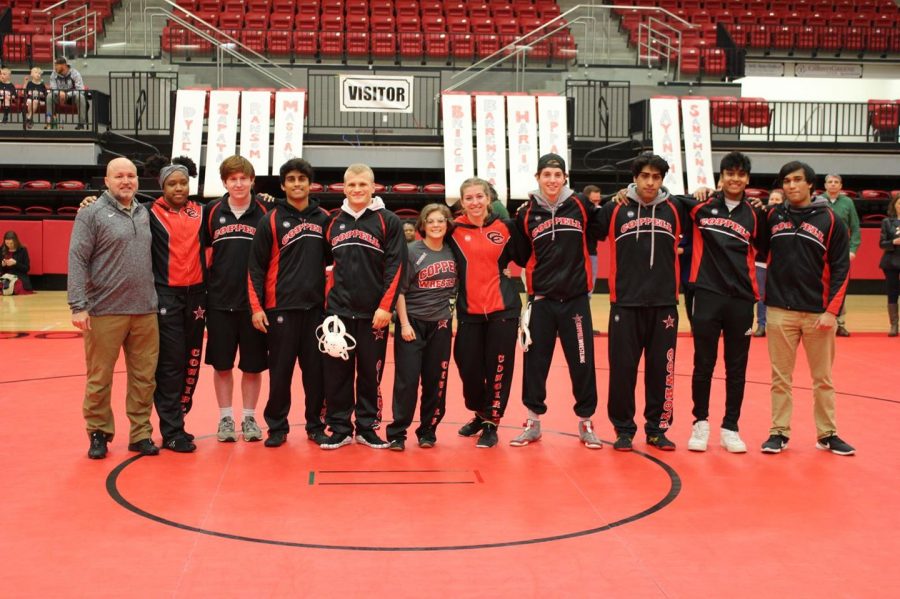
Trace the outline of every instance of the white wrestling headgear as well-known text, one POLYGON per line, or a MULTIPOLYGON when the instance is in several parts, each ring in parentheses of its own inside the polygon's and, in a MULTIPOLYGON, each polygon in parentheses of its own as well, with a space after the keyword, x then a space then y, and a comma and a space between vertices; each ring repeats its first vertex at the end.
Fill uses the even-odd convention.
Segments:
POLYGON ((326 318, 322 324, 317 327, 316 333, 319 343, 319 350, 323 353, 335 358, 349 359, 348 351, 353 350, 356 346, 356 341, 351 335, 347 334, 345 326, 337 315, 333 315, 326 318))

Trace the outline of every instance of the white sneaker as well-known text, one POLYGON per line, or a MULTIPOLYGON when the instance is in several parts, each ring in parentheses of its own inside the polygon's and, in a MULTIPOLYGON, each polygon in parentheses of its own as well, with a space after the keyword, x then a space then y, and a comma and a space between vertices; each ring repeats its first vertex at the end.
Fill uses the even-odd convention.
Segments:
POLYGON ((707 450, 708 442, 710 433, 709 422, 706 420, 701 420, 692 425, 692 433, 687 445, 687 448, 691 451, 695 451, 702 452, 707 450))
POLYGON ((729 453, 745 453, 747 450, 746 445, 740 437, 738 432, 723 428, 720 431, 721 444, 729 453))

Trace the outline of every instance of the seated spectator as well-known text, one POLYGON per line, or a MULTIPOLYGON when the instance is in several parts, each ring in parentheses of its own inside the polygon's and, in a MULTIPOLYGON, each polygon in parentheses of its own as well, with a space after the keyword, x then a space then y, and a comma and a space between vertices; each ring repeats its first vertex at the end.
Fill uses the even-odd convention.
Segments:
POLYGON ((2 118, 0 122, 7 123, 9 113, 13 110, 17 93, 15 85, 10 82, 11 73, 10 68, 0 68, 0 113, 2 113, 2 118))
POLYGON ((87 98, 84 84, 81 74, 69 65, 65 57, 58 57, 54 62, 54 71, 50 79, 50 87, 51 93, 49 98, 50 112, 56 117, 58 105, 77 105, 78 121, 75 129, 84 129, 85 125, 87 109, 87 98))
POLYGON ((46 101, 47 93, 47 88, 42 78, 43 71, 38 67, 33 67, 30 72, 30 75, 25 78, 25 82, 24 93, 26 114, 25 125, 28 129, 32 128, 34 116, 39 113, 41 104, 45 104, 46 115, 45 128, 49 128, 51 119, 50 108, 50 104, 46 101))
POLYGON ((0 252, 0 270, 3 280, 4 295, 11 295, 5 291, 8 283, 13 289, 13 294, 29 294, 33 293, 30 279, 28 275, 30 264, 27 249, 22 245, 15 231, 10 230, 5 233, 3 246, 0 252))

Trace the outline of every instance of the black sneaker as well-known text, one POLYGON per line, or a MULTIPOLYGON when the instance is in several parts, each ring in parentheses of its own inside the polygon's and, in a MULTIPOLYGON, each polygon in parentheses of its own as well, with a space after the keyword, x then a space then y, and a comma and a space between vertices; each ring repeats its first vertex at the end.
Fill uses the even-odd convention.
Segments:
POLYGON ((839 337, 850 337, 851 335, 849 331, 843 326, 839 325, 836 330, 836 336, 839 337))
POLYGON ((773 434, 762 444, 761 449, 763 453, 780 453, 787 446, 789 439, 788 437, 778 434, 773 434))
POLYGON ((314 431, 307 431, 307 438, 311 441, 320 446, 325 443, 329 442, 329 437, 324 430, 316 430, 314 431))
POLYGON ((646 439, 646 443, 663 451, 674 451, 676 447, 675 443, 670 440, 662 433, 655 435, 648 435, 646 439))
POLYGON ((163 447, 178 453, 190 453, 196 450, 196 445, 184 435, 177 435, 174 437, 163 441, 163 447))
POLYGON ((421 435, 418 440, 418 446, 421 448, 433 448, 436 443, 436 435, 433 433, 429 433, 421 435))
POLYGON ((388 448, 393 451, 401 452, 405 450, 405 441, 402 439, 395 439, 390 441, 388 448))
POLYGON ((322 450, 333 450, 351 444, 353 440, 349 434, 339 433, 333 433, 331 436, 326 438, 325 442, 319 445, 322 450))
POLYGON ((273 447, 271 448, 279 447, 285 443, 287 437, 287 433, 283 431, 276 431, 270 432, 264 443, 265 447, 273 447))
POLYGON ((492 422, 482 422, 482 432, 476 444, 476 447, 481 448, 491 448, 498 444, 497 425, 492 422))
POLYGON ((137 442, 128 444, 128 451, 137 452, 144 456, 155 456, 159 454, 159 449, 150 438, 146 438, 137 442))
POLYGON ((822 450, 829 450, 836 455, 849 456, 855 454, 855 449, 836 435, 832 435, 817 440, 816 448, 822 450))
POLYGON ((89 434, 90 440, 90 445, 88 453, 88 457, 91 459, 101 459, 105 458, 108 452, 108 442, 107 435, 101 431, 94 431, 89 434))
POLYGON ((85 125, 82 123, 78 123, 75 128, 77 130, 83 130, 85 129, 85 125))
POLYGON ((476 414, 473 419, 461 427, 458 431, 459 436, 470 437, 480 434, 482 431, 482 425, 484 421, 480 416, 476 414))
POLYGON ((390 444, 380 438, 374 430, 369 429, 367 430, 357 431, 356 438, 357 443, 376 449, 383 449, 388 448, 390 444))
POLYGON ((625 434, 618 434, 616 440, 613 445, 614 450, 619 451, 625 452, 629 452, 633 450, 632 440, 632 436, 625 434))

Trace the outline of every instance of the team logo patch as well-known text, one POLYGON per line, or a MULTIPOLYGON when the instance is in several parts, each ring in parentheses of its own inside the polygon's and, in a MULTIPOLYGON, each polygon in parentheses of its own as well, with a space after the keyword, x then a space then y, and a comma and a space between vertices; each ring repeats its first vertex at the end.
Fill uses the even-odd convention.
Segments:
POLYGON ((666 329, 670 328, 674 328, 675 324, 675 320, 672 315, 670 315, 666 317, 668 318, 663 319, 662 322, 665 326, 666 329))
POLYGON ((491 231, 486 236, 489 241, 496 245, 502 245, 504 241, 503 235, 496 231, 491 231))
POLYGON ((613 317, 614 322, 618 323, 620 320, 620 316, 618 314, 613 317))
POLYGON ((284 222, 282 224, 285 229, 290 228, 290 223, 287 221, 282 221, 284 222))
POLYGON ((466 242, 470 242, 471 240, 471 236, 467 234, 468 235, 465 235, 464 239, 466 242))
POLYGON ((713 215, 717 215, 719 213, 718 209, 714 208, 711 211, 711 212, 713 215))
POLYGON ((199 215, 197 211, 192 208, 186 208, 185 213, 188 217, 193 218, 197 218, 199 215))
POLYGON ((224 216, 220 216, 219 220, 220 224, 224 224, 226 223, 226 219, 224 216))
POLYGON ((277 323, 279 324, 283 324, 284 320, 284 319, 283 315, 279 315, 276 320, 277 323))
POLYGON ((346 227, 346 225, 344 224, 340 224, 339 227, 340 230, 344 230, 346 227))
POLYGON ((385 338, 385 333, 386 329, 382 328, 383 329, 372 329, 374 339, 377 340, 381 340, 385 338))
POLYGON ((629 210, 626 214, 628 218, 632 218, 636 215, 635 214, 633 211, 629 210))
POLYGON ((542 218, 540 215, 535 215, 535 220, 539 222, 543 219, 542 218))
POLYGON ((167 313, 167 309, 163 307, 164 308, 160 308, 159 313, 161 315, 166 315, 167 313))
POLYGON ((205 319, 205 310, 202 306, 198 306, 196 310, 192 311, 195 318, 195 320, 201 320, 205 319))

